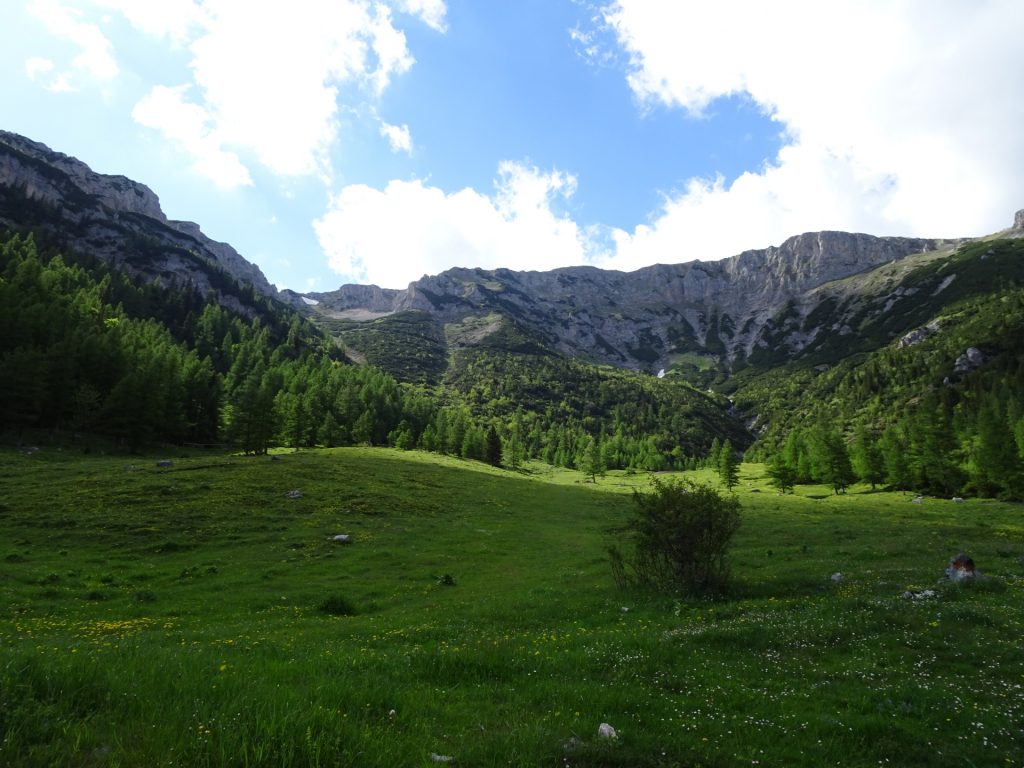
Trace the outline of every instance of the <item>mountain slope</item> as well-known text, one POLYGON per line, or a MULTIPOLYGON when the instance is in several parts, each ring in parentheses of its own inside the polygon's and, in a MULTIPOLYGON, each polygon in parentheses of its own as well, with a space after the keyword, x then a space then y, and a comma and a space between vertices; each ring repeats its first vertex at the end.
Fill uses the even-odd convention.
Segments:
POLYGON ((257 266, 244 259, 229 245, 210 240, 195 223, 166 219, 156 195, 146 186, 125 177, 94 173, 86 164, 17 134, 0 130, 0 226, 17 231, 34 230, 48 234, 61 249, 71 249, 108 262, 135 275, 165 283, 190 284, 203 295, 213 292, 221 303, 237 311, 247 312, 247 291, 273 298, 277 293, 257 266))
MULTIPOLYGON (((414 309, 448 324, 498 313, 529 329, 554 351, 649 372, 670 368, 687 354, 710 355, 718 367, 746 357, 769 344, 768 337, 776 330, 771 322, 793 301, 801 302, 825 284, 925 253, 950 252, 956 241, 872 237, 835 231, 794 236, 778 247, 748 252, 719 262, 658 265, 627 273, 576 266, 547 272, 516 272, 509 270, 455 269, 414 282, 403 292, 367 286, 345 286, 333 292, 308 295, 318 303, 313 312, 332 319, 360 322, 414 309)), ((794 347, 803 348, 798 339, 789 340, 794 347)))

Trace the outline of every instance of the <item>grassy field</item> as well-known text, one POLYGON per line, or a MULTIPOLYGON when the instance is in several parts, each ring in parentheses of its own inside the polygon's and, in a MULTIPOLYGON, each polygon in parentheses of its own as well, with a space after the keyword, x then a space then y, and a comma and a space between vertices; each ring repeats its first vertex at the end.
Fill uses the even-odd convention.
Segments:
POLYGON ((631 489, 648 485, 648 476, 613 473, 591 486, 577 473, 538 466, 516 473, 434 456, 377 449, 342 449, 263 457, 172 455, 172 467, 156 467, 157 458, 83 457, 46 449, 32 455, 6 450, 0 460, 0 764, 15 766, 431 766, 574 766, 1023 765, 1024 756, 1024 507, 993 502, 924 500, 858 488, 839 498, 816 486, 783 498, 768 489, 761 466, 745 464, 738 492, 745 512, 733 552, 734 592, 718 600, 676 600, 618 591, 604 552, 632 507, 631 489), (964 588, 939 582, 949 557, 967 551, 988 578, 964 588), (597 738, 601 722, 616 728, 616 740, 597 738), (903 593, 935 589, 935 597, 908 600, 903 593), (350 534, 352 544, 334 544, 335 534, 350 534))

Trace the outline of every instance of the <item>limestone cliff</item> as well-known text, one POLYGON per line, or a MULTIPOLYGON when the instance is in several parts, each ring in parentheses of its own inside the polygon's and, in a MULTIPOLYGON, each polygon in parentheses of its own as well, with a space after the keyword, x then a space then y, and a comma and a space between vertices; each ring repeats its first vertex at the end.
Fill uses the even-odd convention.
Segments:
POLYGON ((798 321, 790 333, 780 328, 780 315, 791 309, 800 321, 832 294, 822 293, 826 285, 920 254, 949 250, 953 241, 869 236, 834 231, 797 235, 777 247, 749 251, 721 261, 652 266, 629 273, 576 266, 544 272, 517 272, 509 270, 454 269, 416 281, 402 291, 388 291, 368 286, 345 286, 331 293, 311 294, 326 312, 356 320, 360 310, 379 315, 410 310, 420 310, 448 324, 499 312, 529 330, 561 352, 601 359, 616 365, 653 371, 668 366, 683 353, 709 354, 722 361, 748 357, 766 346, 783 344, 792 352, 798 352, 814 339, 814 331, 798 321))
POLYGON ((192 222, 167 220, 157 197, 147 186, 124 177, 96 173, 81 161, 52 150, 42 144, 10 132, 0 131, 0 223, 14 229, 40 228, 53 234, 61 245, 117 264, 122 269, 164 282, 188 283, 204 293, 212 292, 222 297, 224 303, 239 308, 237 299, 223 293, 224 275, 269 297, 277 294, 258 267, 246 260, 229 245, 211 240, 192 222))

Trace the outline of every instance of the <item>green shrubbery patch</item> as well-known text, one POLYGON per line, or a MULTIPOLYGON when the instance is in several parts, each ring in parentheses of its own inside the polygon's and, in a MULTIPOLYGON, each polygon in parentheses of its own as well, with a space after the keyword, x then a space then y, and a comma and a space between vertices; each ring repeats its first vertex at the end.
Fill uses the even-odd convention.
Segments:
POLYGON ((322 613, 335 616, 351 616, 356 615, 357 610, 352 601, 345 597, 340 595, 331 595, 322 601, 318 606, 318 610, 322 613))

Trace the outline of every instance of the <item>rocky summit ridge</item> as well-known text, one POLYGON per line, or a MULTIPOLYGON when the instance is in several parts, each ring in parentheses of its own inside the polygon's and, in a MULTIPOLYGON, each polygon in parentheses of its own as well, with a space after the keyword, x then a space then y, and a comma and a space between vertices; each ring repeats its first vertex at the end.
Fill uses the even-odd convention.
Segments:
MULTIPOLYGON (((679 356, 695 353, 729 361, 749 358, 770 347, 782 345, 791 352, 798 352, 812 343, 818 331, 804 322, 824 300, 834 302, 844 288, 835 284, 911 258, 952 252, 963 240, 886 237, 830 231, 795 235, 778 246, 748 251, 720 261, 651 266, 627 273, 584 266, 537 272, 456 268, 413 282, 404 291, 348 284, 332 292, 306 295, 317 302, 316 311, 340 320, 367 321, 406 311, 420 311, 451 327, 497 312, 565 354, 590 357, 619 366, 654 372, 672 365, 679 356)), ((835 331, 842 331, 842 324, 831 318, 835 331)))
MULTIPOLYGON (((853 339, 872 323, 877 327, 873 341, 897 339, 926 320, 923 307, 965 276, 964 265, 942 272, 967 240, 888 237, 829 231, 796 235, 777 246, 748 251, 720 261, 654 265, 628 273, 586 266, 568 267, 544 272, 456 268, 415 281, 402 291, 367 285, 346 285, 332 292, 301 295, 288 291, 277 292, 259 269, 227 244, 208 239, 195 223, 167 219, 153 190, 126 177, 96 173, 84 163, 17 134, 0 130, 0 226, 17 231, 42 231, 63 247, 110 262, 117 268, 168 285, 190 286, 247 315, 254 294, 278 299, 313 315, 364 328, 398 314, 417 317, 431 325, 427 336, 454 344, 475 343, 511 324, 551 350, 651 373, 681 365, 732 367, 759 360, 772 365, 845 337, 853 339), (925 269, 927 279, 906 280, 912 271, 925 269)), ((1024 237, 1024 210, 1016 212, 1012 226, 994 238, 1024 237)), ((360 349, 343 339, 357 358, 360 349)))
POLYGON ((0 224, 15 230, 41 230, 55 237, 60 245, 108 261, 127 271, 166 283, 189 284, 204 293, 214 292, 225 304, 244 309, 238 299, 225 290, 224 277, 272 298, 277 292, 260 270, 229 245, 209 239, 194 222, 169 220, 162 210, 157 196, 145 185, 119 175, 98 174, 81 161, 17 134, 0 130, 0 224))

